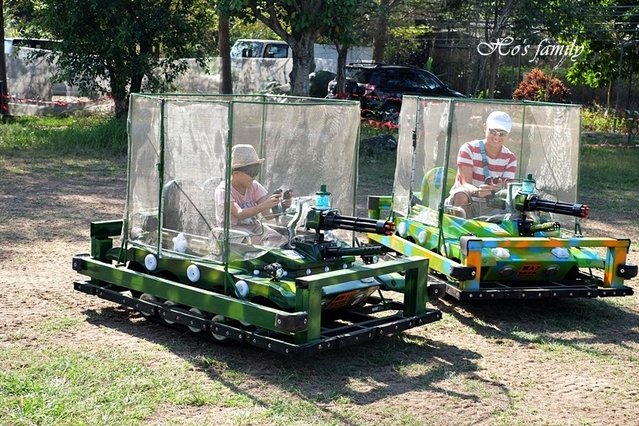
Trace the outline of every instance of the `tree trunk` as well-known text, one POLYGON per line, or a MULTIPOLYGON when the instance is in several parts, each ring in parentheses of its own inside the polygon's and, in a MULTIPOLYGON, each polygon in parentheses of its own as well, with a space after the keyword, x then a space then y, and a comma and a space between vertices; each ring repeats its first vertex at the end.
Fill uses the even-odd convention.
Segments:
POLYGON ((231 68, 230 48, 229 29, 229 16, 220 15, 219 17, 218 38, 219 55, 221 59, 221 82, 219 90, 219 93, 224 94, 233 94, 233 88, 231 68))
MULTIPOLYGON (((495 42, 497 38, 501 37, 502 34, 510 17, 513 8, 514 0, 507 0, 501 12, 495 9, 495 16, 492 25, 492 30, 486 40, 490 42, 495 42)), ((486 66, 490 63, 494 64, 492 58, 482 60, 480 57, 479 61, 480 65, 477 82, 473 91, 473 94, 477 94, 482 84, 491 92, 494 90, 490 86, 490 81, 484 83, 485 76, 486 66)), ((485 21, 487 31, 490 23, 485 21)), ((496 68, 494 67, 492 72, 496 73, 496 68)), ((493 78, 494 74, 489 77, 493 78)), ((495 51, 492 55, 496 55, 495 51)))
POLYGON ((8 105, 7 75, 6 72, 6 60, 4 44, 5 33, 4 30, 4 15, 3 10, 4 4, 3 0, 0 0, 0 23, 2 24, 2 28, 0 28, 1 40, 3 41, 0 50, 0 114, 3 118, 10 115, 8 105))
POLYGON ((495 95, 496 76, 499 64, 499 57, 496 55, 491 55, 490 60, 489 80, 488 83, 488 97, 492 99, 495 95))
POLYGON ((296 96, 309 96, 309 75, 314 64, 314 46, 315 38, 311 35, 304 35, 298 39, 291 39, 287 41, 292 50, 293 68, 289 75, 291 88, 290 94, 296 96))
MULTIPOLYGON (((116 82, 115 83, 113 78, 110 79, 111 89, 111 97, 113 98, 114 106, 114 114, 116 118, 126 118, 128 114, 128 97, 125 92, 121 87, 121 85, 116 82)), ((131 92, 133 94, 133 86, 131 92)))
POLYGON ((128 81, 122 81, 113 70, 109 70, 110 79, 111 93, 114 103, 114 113, 116 118, 126 118, 128 114, 129 100, 130 93, 140 93, 144 75, 135 75, 131 77, 130 85, 128 81), (128 85, 131 90, 126 90, 128 85))
POLYGON ((114 96, 114 109, 115 117, 118 118, 126 118, 128 114, 128 101, 125 99, 116 99, 114 96))
POLYGON ((346 92, 346 84, 345 69, 348 51, 348 46, 343 45, 339 46, 336 46, 338 55, 336 75, 336 86, 335 90, 338 97, 346 92))
POLYGON ((383 63, 384 59, 384 53, 388 30, 388 18, 390 11, 392 0, 380 0, 380 9, 376 17, 375 34, 373 42, 373 54, 372 61, 378 63, 383 63))

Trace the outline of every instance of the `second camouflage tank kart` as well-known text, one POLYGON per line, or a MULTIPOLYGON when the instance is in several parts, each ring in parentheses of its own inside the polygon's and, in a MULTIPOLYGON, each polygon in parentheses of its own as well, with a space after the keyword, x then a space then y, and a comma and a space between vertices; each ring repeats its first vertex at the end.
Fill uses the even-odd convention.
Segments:
POLYGON ((86 278, 75 281, 75 289, 137 310, 150 319, 185 328, 218 341, 231 339, 287 354, 318 352, 358 343, 441 319, 441 311, 427 307, 428 300, 443 294, 444 287, 427 283, 427 264, 420 257, 375 263, 382 246, 357 246, 354 232, 394 233, 394 223, 354 217, 359 108, 356 102, 268 96, 136 95, 131 96, 128 128, 129 142, 128 184, 124 219, 91 223, 91 253, 74 256, 72 267, 86 278), (271 192, 294 199, 290 205, 277 205, 249 226, 240 226, 223 219, 231 216, 229 182, 232 176, 232 147, 251 145, 264 161, 254 177, 271 192))
POLYGON ((577 202, 577 187, 580 129, 579 106, 523 102, 494 102, 413 97, 405 97, 402 107, 393 197, 369 197, 369 217, 392 219, 397 226, 397 236, 370 235, 371 240, 381 243, 404 255, 418 255, 428 257, 432 281, 445 282, 447 294, 462 300, 515 298, 626 296, 634 292, 623 282, 637 276, 637 266, 626 263, 626 258, 630 245, 629 239, 584 236, 581 223, 589 214, 589 207, 577 202), (497 109, 512 116, 512 130, 505 145, 518 158, 515 179, 501 180, 495 176, 487 176, 495 191, 483 198, 475 198, 463 208, 453 204, 448 196, 456 178, 458 150, 464 142, 484 138, 482 125, 490 113, 497 109))

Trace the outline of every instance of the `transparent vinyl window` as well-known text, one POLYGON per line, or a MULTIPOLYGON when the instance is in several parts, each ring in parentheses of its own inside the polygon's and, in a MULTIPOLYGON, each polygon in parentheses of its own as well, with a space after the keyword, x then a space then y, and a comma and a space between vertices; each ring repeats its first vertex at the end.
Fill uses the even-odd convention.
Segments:
POLYGON ((354 213, 356 160, 359 122, 359 103, 351 101, 327 101, 303 98, 255 96, 132 95, 129 122, 129 182, 126 211, 128 243, 156 251, 162 256, 191 256, 224 262, 231 256, 256 256, 271 248, 280 246, 291 236, 288 227, 298 207, 310 203, 322 183, 331 192, 333 207, 348 215, 354 213), (230 163, 232 147, 239 144, 253 146, 259 158, 264 160, 255 173, 255 179, 268 194, 281 190, 293 198, 286 209, 266 211, 256 216, 252 226, 225 220, 231 215, 233 176, 230 163))
MULTIPOLYGON (((444 205, 457 176, 457 162, 459 150, 466 142, 485 139, 484 121, 492 111, 505 111, 512 119, 512 130, 503 143, 517 158, 517 167, 510 191, 515 193, 520 187, 521 181, 531 174, 535 182, 536 193, 545 199, 577 203, 577 186, 580 128, 579 107, 574 105, 524 102, 502 102, 404 96, 400 118, 400 128, 397 164, 394 187, 394 200, 395 210, 407 215, 411 205, 420 204, 433 211, 424 213, 428 222, 437 225, 439 218, 438 212, 444 205)), ((574 224, 574 218, 558 215, 556 219, 566 226, 574 224)))

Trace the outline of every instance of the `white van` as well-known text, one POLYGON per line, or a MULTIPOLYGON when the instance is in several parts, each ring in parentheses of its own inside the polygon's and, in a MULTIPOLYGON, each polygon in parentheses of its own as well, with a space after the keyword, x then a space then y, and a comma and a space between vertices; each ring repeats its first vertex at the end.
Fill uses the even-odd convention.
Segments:
POLYGON ((292 51, 289 45, 285 41, 250 39, 238 39, 231 48, 231 58, 274 58, 279 59, 292 58, 292 51))
MULTIPOLYGON (((238 39, 231 48, 231 59, 252 58, 277 58, 281 59, 292 58, 292 49, 285 41, 279 40, 245 39, 238 39)), ((337 51, 335 46, 323 44, 314 44, 315 59, 321 59, 329 62, 324 65, 332 69, 337 62, 337 51)), ((349 49, 347 57, 347 63, 352 62, 372 61, 372 47, 358 46, 354 46, 349 49)))

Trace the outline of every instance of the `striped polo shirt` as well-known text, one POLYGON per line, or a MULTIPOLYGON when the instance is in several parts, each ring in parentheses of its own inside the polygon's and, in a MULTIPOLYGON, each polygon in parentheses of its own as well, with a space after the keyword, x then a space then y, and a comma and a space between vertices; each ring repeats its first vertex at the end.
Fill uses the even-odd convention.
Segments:
MULTIPOLYGON (((473 172, 472 184, 478 187, 485 183, 484 168, 480 146, 481 140, 476 140, 465 143, 458 152, 457 163, 458 167, 462 165, 472 166, 473 172)), ((486 154, 489 172, 491 177, 499 177, 506 180, 514 180, 517 166, 517 160, 514 154, 503 145, 501 150, 497 157, 493 158, 486 154)), ((461 179, 459 173, 455 183, 455 187, 461 186, 461 179)))

